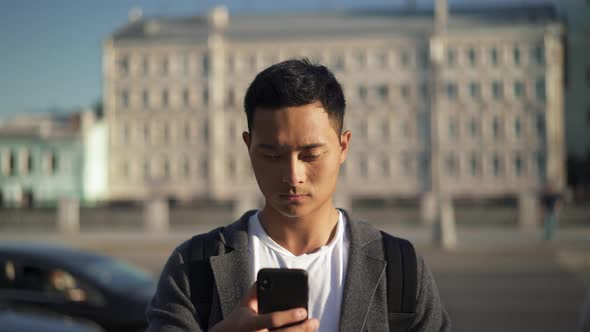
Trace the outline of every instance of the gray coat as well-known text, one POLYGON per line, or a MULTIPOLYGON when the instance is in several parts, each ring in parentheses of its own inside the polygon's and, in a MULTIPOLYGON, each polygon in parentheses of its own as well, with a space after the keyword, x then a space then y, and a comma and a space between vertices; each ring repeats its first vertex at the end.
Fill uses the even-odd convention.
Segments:
MULTIPOLYGON (((386 291, 385 262, 380 232, 369 224, 348 218, 347 229, 350 241, 348 268, 345 281, 339 331, 388 331, 388 324, 407 315, 414 316, 410 331, 450 331, 450 319, 440 300, 435 282, 423 259, 418 256, 417 267, 417 306, 415 314, 398 314, 388 317, 386 291)), ((215 284, 214 285, 208 329, 212 327, 231 313, 252 283, 249 276, 248 225, 250 212, 243 215, 240 219, 223 229, 216 255, 210 258, 215 284)), ((196 312, 191 300, 188 272, 188 240, 176 248, 168 260, 160 277, 157 291, 148 307, 147 316, 149 323, 148 331, 203 331, 197 321, 196 312)))

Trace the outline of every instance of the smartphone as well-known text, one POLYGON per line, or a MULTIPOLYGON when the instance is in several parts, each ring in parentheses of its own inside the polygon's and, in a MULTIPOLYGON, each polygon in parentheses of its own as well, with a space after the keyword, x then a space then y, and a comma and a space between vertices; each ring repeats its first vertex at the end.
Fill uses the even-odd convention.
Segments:
POLYGON ((275 269, 265 268, 258 271, 257 279, 258 310, 260 314, 268 313, 296 308, 303 308, 308 309, 308 276, 306 270, 298 269, 275 269))

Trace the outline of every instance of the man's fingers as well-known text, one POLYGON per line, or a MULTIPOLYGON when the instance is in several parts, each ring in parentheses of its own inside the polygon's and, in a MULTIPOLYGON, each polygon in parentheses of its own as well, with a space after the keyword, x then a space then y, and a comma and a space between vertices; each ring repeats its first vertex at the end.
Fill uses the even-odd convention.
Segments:
POLYGON ((279 311, 271 313, 258 315, 252 321, 253 326, 250 327, 255 330, 268 329, 274 329, 282 326, 299 322, 303 321, 307 316, 307 311, 302 308, 292 309, 283 311, 279 311))
POLYGON ((242 306, 245 306, 258 314, 257 288, 256 283, 255 281, 250 287, 246 293, 246 295, 243 299, 242 302, 242 306))
POLYGON ((306 332, 314 332, 318 330, 319 326, 319 321, 316 319, 309 319, 299 324, 285 328, 278 329, 272 331, 281 332, 297 332, 301 331, 306 332))

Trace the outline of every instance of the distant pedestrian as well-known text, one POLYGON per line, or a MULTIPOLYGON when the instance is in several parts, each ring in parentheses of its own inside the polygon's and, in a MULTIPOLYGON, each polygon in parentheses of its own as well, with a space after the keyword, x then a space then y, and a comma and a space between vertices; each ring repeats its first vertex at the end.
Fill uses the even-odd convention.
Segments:
POLYGON ((561 208, 561 203, 562 197, 561 193, 555 190, 553 186, 549 184, 544 188, 541 198, 541 202, 543 210, 544 226, 543 236, 543 240, 547 241, 551 241, 554 237, 555 231, 558 225, 558 213, 561 208))

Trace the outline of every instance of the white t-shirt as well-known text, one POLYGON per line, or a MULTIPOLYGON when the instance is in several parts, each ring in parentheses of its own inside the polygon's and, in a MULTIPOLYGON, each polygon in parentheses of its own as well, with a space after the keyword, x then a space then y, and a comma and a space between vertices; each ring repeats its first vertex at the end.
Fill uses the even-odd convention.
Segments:
POLYGON ((296 256, 281 246, 268 236, 259 222, 258 212, 250 217, 248 231, 249 235, 250 273, 251 280, 256 280, 256 275, 261 268, 295 268, 307 270, 309 279, 309 293, 308 314, 310 318, 316 318, 320 320, 320 332, 339 331, 340 312, 348 258, 349 243, 345 228, 346 220, 340 211, 336 233, 332 241, 315 252, 296 256))

